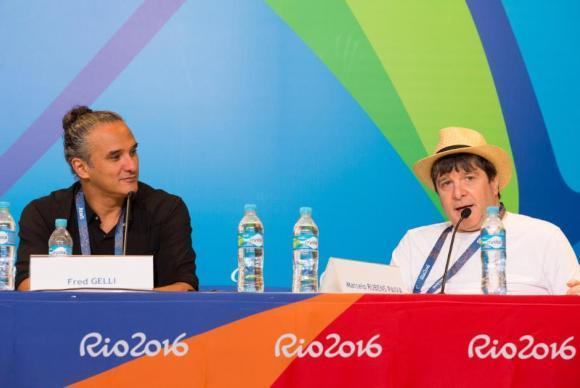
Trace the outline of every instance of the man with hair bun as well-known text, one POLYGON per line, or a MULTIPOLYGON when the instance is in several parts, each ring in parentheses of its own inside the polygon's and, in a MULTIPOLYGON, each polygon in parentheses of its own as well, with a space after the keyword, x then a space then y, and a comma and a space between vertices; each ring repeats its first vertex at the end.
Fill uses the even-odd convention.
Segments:
POLYGON ((512 176, 511 161, 507 153, 497 146, 489 145, 481 134, 471 129, 454 127, 441 129, 439 142, 433 154, 415 163, 413 170, 420 181, 438 194, 442 207, 449 221, 413 229, 407 232, 392 254, 392 264, 400 267, 404 282, 415 293, 439 293, 451 237, 449 231, 458 224, 463 210, 470 208, 471 214, 460 223, 455 240, 447 279, 446 292, 453 293, 482 294, 481 284, 482 270, 478 240, 488 206, 499 206, 506 232, 506 278, 508 294, 580 294, 580 280, 572 278, 579 265, 574 252, 564 233, 556 226, 545 221, 506 211, 500 200, 500 190, 506 187, 512 176))
POLYGON ((47 254, 49 238, 54 229, 54 221, 58 218, 67 219, 69 231, 73 239, 73 255, 105 255, 122 254, 124 211, 129 193, 135 193, 131 198, 131 213, 128 220, 127 245, 127 255, 154 255, 154 284, 157 291, 179 291, 198 290, 198 280, 195 273, 195 253, 192 247, 190 218, 188 210, 181 198, 151 187, 139 181, 139 160, 137 152, 138 145, 131 131, 118 113, 107 111, 94 111, 85 106, 76 106, 65 115, 62 122, 64 131, 63 141, 65 158, 77 180, 71 187, 53 192, 48 196, 32 201, 23 210, 20 223, 16 284, 19 290, 29 290, 29 263, 31 254, 47 254))

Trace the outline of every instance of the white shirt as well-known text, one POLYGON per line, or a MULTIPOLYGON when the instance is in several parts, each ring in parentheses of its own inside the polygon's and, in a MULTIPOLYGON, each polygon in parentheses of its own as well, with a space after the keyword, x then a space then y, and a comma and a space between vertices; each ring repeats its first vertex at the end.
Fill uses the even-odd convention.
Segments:
MULTIPOLYGON (((506 231, 506 281, 508 294, 565 294, 567 289, 566 282, 572 278, 578 266, 578 261, 568 240, 558 227, 548 222, 522 215, 507 212, 502 220, 506 231)), ((417 228, 408 231, 393 252, 391 264, 400 267, 403 280, 411 292, 427 258, 440 235, 451 223, 446 222, 417 228)), ((446 293, 482 294, 481 281, 482 273, 481 252, 479 248, 475 253, 455 275, 449 279, 445 288, 446 293)), ((420 292, 425 293, 443 274, 451 237, 449 233, 428 277, 422 287, 420 292)), ((449 267, 464 253, 472 242, 480 236, 478 232, 457 232, 449 267)))

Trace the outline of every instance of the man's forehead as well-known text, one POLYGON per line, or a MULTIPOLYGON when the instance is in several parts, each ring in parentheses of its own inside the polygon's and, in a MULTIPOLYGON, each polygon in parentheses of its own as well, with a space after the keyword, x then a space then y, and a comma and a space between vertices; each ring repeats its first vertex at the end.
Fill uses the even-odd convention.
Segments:
POLYGON ((130 149, 134 147, 137 143, 130 129, 122 122, 117 122, 115 123, 108 123, 98 126, 88 134, 87 141, 89 148, 107 153, 119 150, 130 149))
POLYGON ((450 170, 452 171, 441 173, 439 174, 438 178, 446 177, 454 173, 457 173, 461 175, 477 173, 480 173, 484 171, 479 167, 473 164, 471 164, 469 169, 465 169, 464 167, 460 166, 453 166, 455 167, 450 170))

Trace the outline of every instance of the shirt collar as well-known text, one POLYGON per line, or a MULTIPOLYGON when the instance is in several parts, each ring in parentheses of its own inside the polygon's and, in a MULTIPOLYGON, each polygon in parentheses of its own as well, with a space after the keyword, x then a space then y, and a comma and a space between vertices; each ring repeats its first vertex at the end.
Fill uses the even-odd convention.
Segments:
POLYGON ((98 220, 98 216, 97 215, 87 202, 85 204, 85 212, 88 223, 95 222, 93 221, 98 220))
MULTIPOLYGON (((94 221, 97 216, 93 209, 92 209, 89 204, 85 199, 85 215, 88 223, 90 223, 94 221)), ((73 198, 76 198, 75 197, 78 192, 78 191, 82 190, 82 186, 78 180, 74 183, 73 188, 73 198)), ((74 204, 74 199, 73 202, 74 204)))
MULTIPOLYGON (((93 221, 98 220, 98 216, 95 211, 91 208, 89 203, 85 200, 85 212, 88 223, 95 222, 93 221)), ((139 193, 139 189, 132 197, 131 204, 131 213, 133 212, 133 208, 138 202, 139 193)), ((73 191, 73 198, 78 191, 82 189, 80 182, 76 182, 75 187, 73 191)), ((130 222, 132 218, 132 214, 130 214, 130 222)), ((122 209, 125 211, 125 208, 122 209)))

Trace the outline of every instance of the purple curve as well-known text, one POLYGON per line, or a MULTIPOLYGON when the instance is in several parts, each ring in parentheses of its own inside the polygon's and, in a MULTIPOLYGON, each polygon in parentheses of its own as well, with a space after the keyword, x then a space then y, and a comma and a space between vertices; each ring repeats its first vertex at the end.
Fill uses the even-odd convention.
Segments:
POLYGON ((59 138, 62 133, 60 122, 62 117, 72 106, 80 104, 90 105, 98 98, 148 43, 186 0, 145 0, 102 48, 56 98, 0 158, 0 195, 4 194, 59 138))
POLYGON ((552 222, 559 226, 575 246, 580 240, 580 229, 578 225, 577 216, 580 209, 580 195, 567 185, 559 169, 549 137, 547 128, 526 65, 503 4, 501 0, 468 0, 467 3, 475 23, 493 75, 494 81, 504 116, 517 169, 520 198, 520 212, 552 222))

